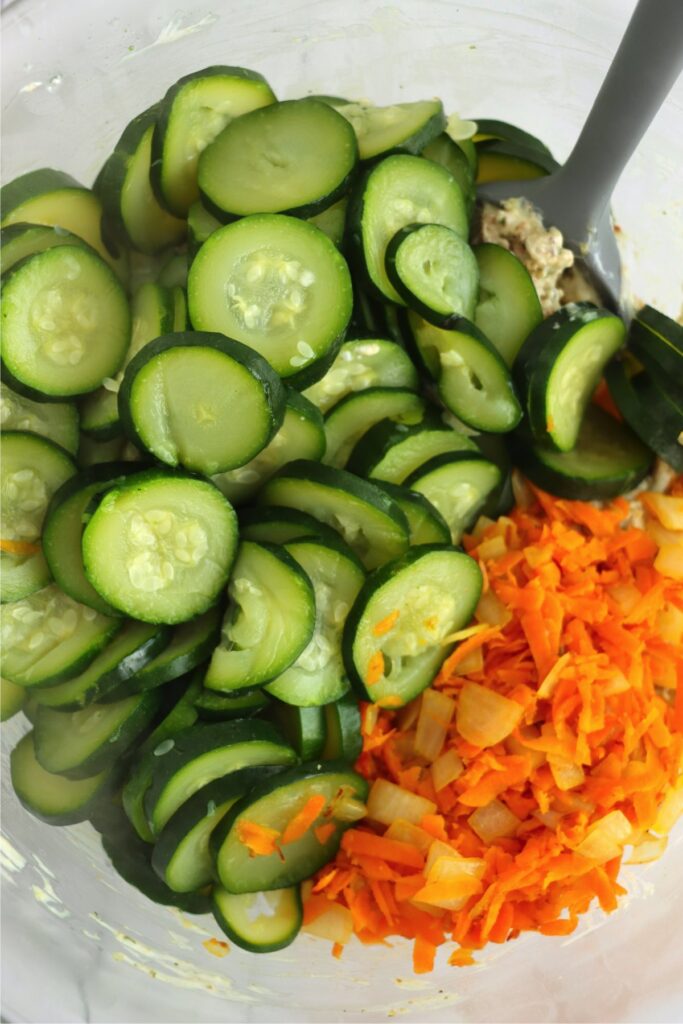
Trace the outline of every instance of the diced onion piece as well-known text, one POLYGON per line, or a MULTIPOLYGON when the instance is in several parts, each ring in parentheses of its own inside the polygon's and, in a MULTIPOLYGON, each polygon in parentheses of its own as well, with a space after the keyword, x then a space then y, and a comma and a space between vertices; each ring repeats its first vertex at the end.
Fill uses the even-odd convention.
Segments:
POLYGON ((668 838, 666 835, 656 836, 646 833, 634 848, 627 862, 629 864, 634 864, 649 863, 658 859, 666 850, 668 843, 668 838))
POLYGON ((624 615, 628 615, 635 607, 641 598, 641 593, 633 583, 619 583, 609 588, 608 593, 618 606, 621 611, 624 615))
POLYGON ((434 761, 440 753, 446 738, 447 731, 455 711, 455 701, 450 697, 433 689, 428 689, 422 693, 422 700, 418 718, 414 748, 416 754, 423 757, 430 762, 434 761))
POLYGON ((661 834, 668 834, 683 814, 683 775, 678 780, 676 786, 670 789, 659 807, 655 821, 652 827, 652 831, 661 834))
POLYGON ((676 647, 683 644, 683 611, 670 601, 657 615, 656 623, 657 633, 664 642, 676 647))
POLYGON ((582 767, 569 759, 556 755, 548 755, 548 763, 555 782, 559 789, 564 791, 580 785, 584 782, 585 777, 585 773, 582 767))
POLYGON ((621 670, 614 666, 611 677, 603 683, 602 691, 605 696, 613 696, 625 692, 631 688, 631 684, 621 670))
POLYGON ((547 828, 554 832, 562 819, 562 816, 558 811, 550 810, 546 812, 534 811, 532 815, 547 828))
POLYGON ((439 856, 433 862, 427 874, 428 881, 434 883, 457 880, 467 876, 480 880, 485 873, 486 863, 482 858, 466 858, 456 855, 456 857, 448 856, 439 856))
POLYGON ((461 775, 464 770, 464 765, 462 760, 453 748, 449 748, 436 759, 432 764, 430 770, 435 791, 439 792, 461 775))
POLYGON ((372 784, 367 803, 367 818, 390 826, 395 820, 402 819, 417 825, 425 815, 434 814, 437 810, 436 804, 432 801, 403 789, 399 786, 384 779, 378 779, 372 784))
POLYGON ((590 826, 584 839, 574 848, 575 852, 591 860, 601 863, 614 859, 622 854, 624 845, 629 841, 632 835, 632 826, 622 811, 616 810, 609 813, 590 826))
POLYGON ((536 770, 545 764, 547 757, 544 751, 534 749, 526 745, 524 741, 527 737, 534 740, 539 738, 539 731, 534 727, 529 727, 526 729, 519 729, 518 736, 512 735, 506 739, 505 744, 510 753, 520 756, 524 756, 528 758, 531 764, 532 770, 536 770))
POLYGON ((494 525, 494 520, 485 515, 480 515, 471 531, 471 535, 477 540, 481 538, 488 528, 494 525))
MULTIPOLYGON (((408 901, 411 905, 435 918, 442 918, 445 912, 444 908, 437 906, 431 905, 425 902, 422 902, 416 899, 412 899, 408 901)), ((460 909, 467 901, 467 897, 457 902, 459 905, 451 909, 460 909)))
POLYGON ((463 859, 457 850, 448 843, 434 838, 430 845, 429 850, 423 871, 425 877, 429 877, 432 867, 438 859, 448 858, 460 860, 463 859))
POLYGON ((307 924, 303 925, 302 930, 308 933, 344 946, 348 941, 353 931, 353 920, 351 912, 348 908, 340 904, 331 902, 330 907, 307 924))
POLYGON ((385 838, 409 844, 417 848, 421 852, 426 854, 434 842, 433 836, 421 828, 408 821, 401 819, 394 820, 385 833, 385 838))
POLYGON ((367 736, 372 735, 376 727, 380 711, 378 704, 368 704, 363 707, 362 724, 362 733, 367 736))
POLYGON ((333 801, 332 808, 332 813, 334 818, 339 821, 346 822, 353 822, 358 821, 366 817, 367 813, 366 805, 348 793, 344 793, 333 801))
POLYGON ((515 504, 522 509, 531 507, 535 500, 534 495, 527 481, 518 470, 514 469, 511 475, 511 483, 515 504))
POLYGON ((456 670, 458 675, 464 676, 483 671, 484 665, 483 649, 480 647, 472 651, 459 661, 456 670))
POLYGON ((679 497, 651 492, 646 492, 640 495, 640 499, 646 507, 667 530, 683 530, 683 497, 679 497))
POLYGON ((449 855, 436 857, 429 870, 427 884, 415 894, 415 900, 452 911, 460 909, 470 896, 480 893, 483 887, 481 880, 486 866, 484 861, 477 858, 463 858, 458 855, 454 856, 449 855))
POLYGON ((476 809, 468 818, 468 823, 472 829, 484 842, 489 843, 501 838, 513 835, 521 823, 519 818, 501 801, 495 799, 487 805, 476 809))
POLYGON ((665 577, 683 582, 683 542, 676 544, 665 544, 660 547, 654 562, 654 568, 665 577))
POLYGON ((645 524, 645 531, 658 546, 670 543, 683 543, 683 532, 676 530, 667 530, 657 519, 648 517, 645 524))
POLYGON ((458 702, 456 723, 458 731, 465 740, 479 747, 491 746, 505 739, 514 729, 521 718, 523 710, 520 704, 476 683, 467 682, 461 691, 458 702))
POLYGON ((512 614, 508 609, 491 589, 481 596, 475 611, 475 617, 478 622, 494 626, 505 626, 512 618, 512 614))
POLYGON ((485 560, 498 558, 504 555, 508 551, 506 542, 504 536, 493 536, 481 542, 477 547, 473 553, 481 560, 485 560))
POLYGON ((397 714, 397 722, 400 732, 405 732, 413 728, 418 718, 420 710, 422 694, 404 706, 397 714))

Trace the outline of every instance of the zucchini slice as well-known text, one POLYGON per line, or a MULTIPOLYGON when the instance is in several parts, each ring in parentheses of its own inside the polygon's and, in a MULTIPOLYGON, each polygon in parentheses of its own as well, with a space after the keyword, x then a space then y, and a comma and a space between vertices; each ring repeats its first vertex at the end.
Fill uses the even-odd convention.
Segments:
POLYGON ((198 181, 203 201, 210 211, 224 222, 235 216, 264 213, 288 213, 303 217, 310 216, 332 205, 345 193, 358 159, 358 150, 355 134, 348 121, 328 105, 310 98, 273 103, 233 120, 207 148, 199 158, 198 181))
POLYGON ((341 635, 345 619, 365 577, 361 564, 342 542, 338 541, 333 545, 314 538, 303 538, 287 544, 287 550, 303 568, 311 581, 315 592, 315 624, 310 641, 293 664, 266 686, 268 693, 286 703, 306 707, 326 704, 344 694, 349 687, 341 655, 341 635))
POLYGON ((242 541, 228 586, 229 604, 224 620, 221 642, 214 650, 204 680, 204 686, 210 690, 235 691, 254 688, 278 676, 296 660, 312 638, 316 617, 316 602, 312 582, 293 557, 283 549, 250 541, 242 541))
POLYGON ((303 460, 299 460, 286 466, 267 483, 259 498, 260 503, 293 508, 310 514, 338 531, 367 569, 372 569, 406 550, 408 543, 408 528, 404 514, 387 494, 372 484, 344 471, 303 460))
POLYGON ((372 388, 401 388, 416 391, 419 383, 417 372, 407 353, 394 342, 381 338, 360 338, 344 342, 330 367, 321 379, 305 390, 304 395, 324 413, 352 393, 372 388))
POLYGON ((210 843, 215 859, 217 879, 227 891, 238 894, 285 888, 310 877, 333 857, 340 844, 342 834, 352 823, 336 816, 335 811, 341 808, 343 799, 366 800, 368 782, 343 763, 328 762, 306 764, 270 778, 259 784, 231 809, 212 835, 210 843), (319 814, 314 823, 299 838, 278 842, 274 853, 254 856, 244 840, 249 837, 245 827, 250 824, 274 830, 285 840, 287 826, 312 798, 321 805, 319 814), (321 824, 332 824, 334 828, 329 835, 316 834, 315 829, 321 824))
POLYGON ((35 745, 35 731, 33 730, 22 738, 12 751, 10 757, 10 775, 13 788, 21 804, 35 817, 50 825, 70 825, 86 820, 90 815, 94 806, 110 783, 110 772, 105 770, 88 778, 79 780, 69 779, 45 770, 36 758, 35 745))
POLYGON ((171 334, 148 343, 127 366, 119 394, 119 409, 124 429, 130 438, 168 466, 179 466, 209 475, 243 466, 265 447, 282 424, 285 406, 285 391, 277 375, 263 358, 251 349, 219 334, 185 332, 171 334))
POLYGON ((463 192, 468 213, 471 217, 476 198, 476 191, 474 185, 474 171, 473 166, 461 146, 457 144, 444 132, 423 148, 420 155, 444 167, 453 177, 463 192))
POLYGON ((212 910, 217 923, 226 936, 239 947, 253 953, 267 953, 282 949, 290 945, 299 933, 303 920, 303 911, 299 887, 294 886, 263 892, 236 894, 230 893, 221 886, 215 885, 212 891, 212 910))
POLYGON ((0 678, 0 723, 10 719, 25 707, 28 696, 26 689, 4 678, 0 678))
POLYGON ((475 144, 492 139, 516 143, 538 151, 552 157, 551 152, 543 142, 532 134, 510 123, 501 120, 473 117, 477 125, 477 131, 473 139, 475 144))
POLYGON ((189 263, 193 260, 200 248, 213 232, 222 226, 222 222, 206 209, 203 203, 198 198, 190 207, 187 215, 188 237, 188 251, 189 263))
POLYGON ((467 237, 469 228, 466 204, 460 187, 448 171, 440 165, 416 156, 398 154, 387 157, 371 167, 352 193, 348 214, 350 238, 357 259, 374 291, 383 299, 402 304, 403 300, 387 277, 385 259, 387 246, 398 230, 411 223, 436 223, 450 228, 463 238, 467 237))
POLYGON ((291 388, 286 388, 284 418, 280 428, 270 442, 252 459, 239 468, 215 475, 212 480, 233 505, 240 505, 252 498, 268 479, 280 468, 288 462, 297 459, 320 460, 324 454, 326 443, 325 430, 322 417, 318 409, 302 395, 291 388))
POLYGON ((208 481, 168 471, 152 470, 132 474, 105 495, 88 522, 83 535, 83 559, 87 578, 103 599, 124 614, 148 622, 174 624, 186 621, 206 611, 217 599, 227 580, 237 547, 237 520, 233 509, 215 486, 208 481))
POLYGON ((537 178, 551 173, 559 169, 560 165, 549 153, 537 148, 506 139, 491 139, 475 143, 478 159, 478 168, 476 182, 478 186, 494 181, 517 181, 537 178))
POLYGON ((48 771, 74 779, 89 778, 114 765, 129 749, 151 722, 160 704, 159 694, 152 692, 129 697, 119 702, 106 705, 96 704, 71 713, 44 707, 38 709, 34 727, 36 759, 48 771))
POLYGON ((152 143, 159 107, 158 103, 135 117, 125 129, 98 175, 94 188, 103 205, 105 231, 108 238, 114 238, 120 245, 129 246, 143 253, 155 253, 182 240, 186 233, 186 222, 171 214, 158 203, 150 182, 152 143))
POLYGON ((441 101, 436 99, 380 107, 363 103, 334 102, 330 104, 352 125, 357 138, 360 160, 368 160, 398 152, 418 154, 443 131, 446 125, 446 119, 441 101))
POLYGON ((224 722, 193 726, 163 740, 154 749, 155 762, 153 766, 151 783, 144 797, 144 806, 150 828, 157 835, 177 810, 201 788, 215 779, 224 777, 245 768, 257 766, 286 766, 296 762, 296 755, 270 723, 257 720, 235 720, 224 722))
POLYGON ((345 260, 325 234, 313 225, 297 218, 278 215, 263 215, 243 218, 213 233, 193 259, 188 278, 189 316, 196 330, 217 331, 248 345, 265 358, 280 375, 301 386, 306 386, 318 378, 326 367, 321 361, 333 359, 350 318, 353 298, 350 274, 345 260))
POLYGON ((451 544, 451 531, 445 519, 432 503, 423 494, 404 486, 396 485, 386 481, 380 481, 380 486, 399 506, 405 514, 409 527, 409 542, 411 547, 423 544, 451 544))
POLYGON ((375 387, 348 395, 335 405, 325 418, 326 451, 323 461, 329 465, 341 468, 345 466, 354 447, 362 444, 368 430, 375 424, 386 419, 402 424, 414 424, 422 419, 426 408, 425 400, 413 391, 403 388, 393 388, 375 387))
POLYGON ((659 378, 660 382, 667 382, 669 386, 677 389, 679 394, 683 388, 683 326, 650 306, 644 306, 636 315, 630 326, 629 333, 629 346, 650 373, 659 378))
POLYGON ((126 296, 111 268, 91 248, 65 245, 51 248, 28 257, 9 271, 4 281, 1 317, 3 330, 2 353, 3 365, 10 375, 15 389, 40 400, 57 400, 87 393, 101 385, 105 377, 112 377, 120 367, 130 340, 130 313, 126 296))
POLYGON ((198 162, 201 154, 231 120, 275 101, 275 96, 263 76, 256 72, 243 68, 217 65, 209 67, 182 77, 168 91, 160 104, 152 142, 151 180, 159 201, 178 217, 185 217, 191 204, 199 198, 197 179, 198 162))
POLYGON ((201 719, 208 721, 222 721, 237 718, 247 718, 259 713, 269 707, 271 701, 268 695, 259 687, 252 690, 238 692, 233 695, 202 689, 195 701, 195 706, 201 719))
POLYGON ((512 455, 517 466, 538 486, 560 497, 584 501, 608 499, 631 490, 648 474, 652 461, 652 453, 629 428, 595 406, 589 406, 582 423, 577 443, 571 452, 561 452, 533 441, 527 431, 519 431, 511 437, 512 455))
POLYGON ((6 384, 0 380, 0 421, 3 432, 12 431, 24 431, 47 438, 65 450, 71 455, 76 456, 79 444, 79 418, 76 406, 71 403, 48 403, 34 401, 15 392, 6 384))
POLYGON ((123 621, 102 615, 93 609, 74 601, 53 584, 18 601, 0 606, 0 622, 2 638, 2 652, 0 656, 0 673, 11 681, 28 688, 36 686, 52 686, 72 678, 85 669, 120 629, 123 621))
POLYGON ((607 363, 623 344, 626 332, 622 319, 606 310, 601 310, 589 303, 570 303, 546 319, 527 336, 514 366, 520 392, 527 405, 531 430, 536 440, 564 452, 571 451, 576 443, 586 407, 607 363))
POLYGON ((2 572, 0 595, 2 602, 17 601, 30 595, 48 584, 51 578, 50 571, 40 544, 41 531, 50 499, 65 481, 72 477, 76 466, 65 450, 43 436, 26 431, 3 431, 0 441, 0 479, 2 550, 0 554, 0 565, 2 572))
POLYGON ((255 541, 259 543, 282 544, 304 537, 314 537, 334 544, 341 538, 339 533, 313 516, 295 509, 275 506, 264 506, 240 510, 239 517, 240 535, 243 540, 255 541))
POLYGON ((268 716, 297 753, 300 759, 306 761, 321 756, 326 739, 326 724, 325 709, 321 706, 312 706, 300 707, 275 700, 269 705, 268 716))
POLYGON ((331 206, 308 218, 311 223, 326 234, 337 248, 342 249, 345 234, 346 222, 346 213, 349 199, 345 196, 331 206))
POLYGON ((425 496, 444 518, 449 528, 452 544, 458 544, 463 534, 475 521, 487 499, 501 483, 502 475, 498 466, 477 452, 461 451, 436 456, 417 469, 406 480, 406 486, 425 496))
POLYGON ((472 247, 479 269, 479 294, 473 318, 475 324, 496 348, 508 366, 512 365, 523 343, 533 329, 543 321, 543 313, 536 289, 526 267, 513 253, 501 246, 490 243, 482 243, 472 247))
POLYGON ((683 472, 683 412, 670 402, 666 393, 659 389, 655 380, 646 372, 639 372, 629 379, 624 363, 615 360, 607 367, 605 375, 611 396, 627 423, 639 438, 654 452, 678 472, 683 472))
POLYGON ((381 421, 371 428, 354 449, 348 462, 348 470, 371 479, 400 485, 413 472, 432 457, 449 452, 476 450, 476 444, 465 435, 442 423, 435 417, 428 416, 417 424, 409 425, 388 420, 381 421))
POLYGON ((82 246, 87 245, 82 238, 60 227, 53 227, 36 224, 16 223, 0 228, 0 275, 4 275, 12 266, 27 257, 55 246, 72 245, 82 246))
POLYGON ((403 557, 371 574, 359 594, 345 626, 343 644, 344 658, 349 675, 362 697, 382 707, 397 708, 407 703, 430 685, 453 646, 447 637, 468 623, 479 600, 482 584, 481 570, 474 559, 448 546, 431 545, 414 548, 403 557))
POLYGON ((343 760, 353 764, 362 752, 363 742, 361 732, 361 718, 359 705, 355 697, 351 694, 346 694, 336 701, 324 706, 325 736, 324 748, 320 754, 321 760, 343 760))
POLYGON ((140 668, 128 689, 137 691, 155 688, 177 679, 196 668, 209 658, 218 639, 220 627, 220 610, 218 606, 214 606, 201 615, 174 628, 170 641, 155 657, 140 668))
POLYGON ((442 224, 409 224, 396 233, 387 246, 385 258, 387 275, 391 283, 407 305, 436 326, 446 326, 452 316, 473 317, 478 294, 479 274, 477 261, 468 243, 457 233, 442 224))

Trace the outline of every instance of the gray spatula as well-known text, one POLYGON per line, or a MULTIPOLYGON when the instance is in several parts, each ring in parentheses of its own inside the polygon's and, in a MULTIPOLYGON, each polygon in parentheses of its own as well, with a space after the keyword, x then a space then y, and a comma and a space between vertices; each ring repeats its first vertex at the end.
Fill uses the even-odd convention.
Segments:
MULTIPOLYGON (((523 195, 541 212, 545 224, 557 226, 562 232, 566 244, 582 258, 595 283, 618 308, 621 285, 620 258, 610 219, 609 199, 624 168, 683 68, 683 0, 639 0, 633 15, 576 144, 564 165, 551 175, 533 180, 485 183, 479 191, 481 197, 495 202, 523 195)), ((683 169, 681 180, 683 195, 683 169)))

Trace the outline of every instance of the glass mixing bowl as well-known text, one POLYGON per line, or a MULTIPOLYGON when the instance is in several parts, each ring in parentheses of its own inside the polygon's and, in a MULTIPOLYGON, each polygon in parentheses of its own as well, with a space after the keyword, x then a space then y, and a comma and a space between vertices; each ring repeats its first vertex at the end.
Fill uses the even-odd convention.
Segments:
MULTIPOLYGON (((476 968, 449 968, 443 951, 433 975, 413 977, 408 943, 376 948, 350 943, 339 962, 331 958, 328 943, 303 935, 286 951, 259 958, 232 947, 226 958, 216 960, 202 943, 219 933, 210 918, 191 918, 151 903, 115 875, 89 825, 57 829, 42 825, 21 809, 11 792, 5 758, 26 724, 15 720, 2 727, 3 1009, 7 1021, 383 1021, 396 1014, 413 1021, 680 1021, 683 1017, 683 980, 678 927, 683 911, 683 835, 680 827, 662 861, 622 872, 629 892, 615 916, 589 915, 571 938, 527 937, 479 955, 476 968)), ((393 0, 264 0, 185 3, 182 8, 169 0, 16 0, 5 7, 3 42, 3 181, 42 165, 58 166, 89 184, 125 124, 184 73, 215 63, 243 65, 263 72, 282 98, 323 91, 387 102, 441 96, 450 112, 508 119, 541 136, 561 160, 566 156, 598 88, 633 6, 633 0, 486 0, 393 0)), ((675 316, 680 312, 683 257, 683 208, 681 192, 683 83, 678 83, 625 173, 613 201, 633 296, 675 316)))

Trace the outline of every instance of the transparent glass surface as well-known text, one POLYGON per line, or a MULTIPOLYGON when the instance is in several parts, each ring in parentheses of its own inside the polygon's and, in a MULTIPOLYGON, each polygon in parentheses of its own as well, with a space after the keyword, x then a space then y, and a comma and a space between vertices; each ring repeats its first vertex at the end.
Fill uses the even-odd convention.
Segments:
MULTIPOLYGON (((7 1021, 386 1021, 389 1014, 405 1020, 454 1022, 683 1021, 683 963, 679 934, 683 908, 683 831, 680 827, 662 861, 623 871, 629 894, 611 918, 594 911, 569 939, 530 937, 484 951, 473 969, 448 968, 444 949, 431 976, 413 977, 409 943, 373 948, 350 943, 339 962, 331 958, 328 944, 304 935, 283 952, 259 958, 234 948, 219 960, 202 944, 219 933, 210 918, 192 918, 152 904, 115 875, 88 825, 59 829, 40 824, 20 808, 8 785, 7 754, 27 724, 21 716, 2 727, 3 1013, 7 1021)), ((508 119, 541 136, 561 159, 566 156, 601 81, 634 0, 488 0, 484 2, 337 0, 234 0, 184 4, 163 0, 16 0, 5 8, 3 31, 3 181, 29 169, 48 165, 62 168, 89 185, 124 125, 184 73, 219 62, 261 70, 282 99, 314 91, 369 98, 381 103, 441 96, 450 112, 508 119)), ((680 312, 683 257, 683 210, 680 169, 683 163, 683 84, 679 82, 627 169, 613 201, 631 294, 676 316, 680 312)))

